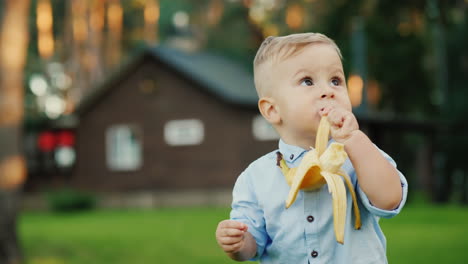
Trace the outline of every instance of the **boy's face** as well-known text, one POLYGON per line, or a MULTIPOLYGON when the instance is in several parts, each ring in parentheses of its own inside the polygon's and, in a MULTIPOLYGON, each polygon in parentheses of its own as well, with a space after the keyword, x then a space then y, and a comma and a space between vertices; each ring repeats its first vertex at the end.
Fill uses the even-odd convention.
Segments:
POLYGON ((291 144, 303 145, 306 141, 311 147, 315 142, 315 137, 321 116, 320 112, 329 110, 333 108, 343 108, 349 111, 353 110, 348 96, 344 72, 340 58, 333 46, 328 44, 316 43, 304 47, 300 52, 289 58, 274 65, 271 69, 271 80, 268 82, 273 85, 273 91, 272 96, 278 108, 278 113, 281 119, 277 126, 282 138, 291 144))

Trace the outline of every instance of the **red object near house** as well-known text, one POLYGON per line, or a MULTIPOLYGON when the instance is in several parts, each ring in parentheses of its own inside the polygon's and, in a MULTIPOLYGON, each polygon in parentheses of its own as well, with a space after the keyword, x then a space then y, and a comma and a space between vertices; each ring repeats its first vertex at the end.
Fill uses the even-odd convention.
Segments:
POLYGON ((56 134, 57 141, 57 146, 74 146, 75 142, 75 134, 70 131, 61 131, 56 134))
POLYGON ((48 152, 53 151, 57 143, 56 138, 56 137, 53 132, 49 131, 45 131, 40 134, 38 138, 38 145, 39 149, 43 152, 48 152))

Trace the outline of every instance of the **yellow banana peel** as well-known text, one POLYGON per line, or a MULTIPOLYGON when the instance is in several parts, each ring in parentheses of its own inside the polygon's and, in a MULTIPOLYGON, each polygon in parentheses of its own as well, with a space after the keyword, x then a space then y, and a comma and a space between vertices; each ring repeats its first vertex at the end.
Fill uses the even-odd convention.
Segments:
POLYGON ((347 158, 347 154, 344 149, 344 145, 340 143, 334 142, 327 147, 330 128, 330 124, 325 116, 321 119, 317 133, 315 148, 305 154, 301 162, 297 168, 289 168, 279 152, 277 165, 281 168, 287 182, 291 187, 286 202, 286 208, 289 208, 294 202, 298 194, 299 190, 315 190, 320 188, 327 183, 328 189, 332 196, 333 216, 335 235, 337 242, 343 244, 344 242, 344 236, 347 200, 345 184, 350 192, 353 200, 353 206, 355 217, 355 229, 360 229, 361 225, 360 214, 355 193, 354 188, 349 176, 341 168, 347 158))

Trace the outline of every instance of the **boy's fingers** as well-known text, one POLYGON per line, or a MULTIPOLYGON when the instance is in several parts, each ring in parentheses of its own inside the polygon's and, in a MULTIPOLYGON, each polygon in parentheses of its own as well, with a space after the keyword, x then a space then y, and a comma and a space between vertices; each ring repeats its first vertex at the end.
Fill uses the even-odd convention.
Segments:
POLYGON ((242 240, 237 243, 231 245, 227 245, 223 246, 223 250, 228 253, 234 253, 239 251, 243 245, 243 241, 242 240))
POLYGON ((332 109, 328 114, 327 116, 328 120, 332 126, 336 126, 340 127, 343 121, 342 119, 342 115, 340 115, 339 110, 335 109, 332 109))
POLYGON ((347 129, 359 129, 355 127, 357 123, 353 114, 352 113, 342 109, 333 109, 328 115, 328 119, 332 127, 347 129))
POLYGON ((233 220, 223 220, 219 225, 219 227, 224 228, 233 228, 246 231, 247 229, 247 225, 241 222, 233 220))
POLYGON ((337 112, 335 111, 331 111, 333 112, 330 112, 327 116, 329 122, 332 126, 335 125, 338 119, 337 116, 337 112))
POLYGON ((356 119, 353 114, 349 114, 345 116, 342 128, 345 130, 346 130, 350 131, 359 129, 359 126, 356 119))
POLYGON ((218 227, 216 231, 216 238, 221 246, 225 244, 232 244, 242 240, 245 233, 247 229, 247 225, 243 223, 237 221, 229 220, 224 220, 218 224, 218 227))
POLYGON ((239 229, 231 228, 225 228, 223 234, 224 232, 224 236, 233 237, 242 236, 244 233, 244 231, 239 229))
POLYGON ((232 245, 238 243, 243 240, 243 236, 236 236, 234 237, 222 237, 219 239, 219 243, 223 245, 232 245))

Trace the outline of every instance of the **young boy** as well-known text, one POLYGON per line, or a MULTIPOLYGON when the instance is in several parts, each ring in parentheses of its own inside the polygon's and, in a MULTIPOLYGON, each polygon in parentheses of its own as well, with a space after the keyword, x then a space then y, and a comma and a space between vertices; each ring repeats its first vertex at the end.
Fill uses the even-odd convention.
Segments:
POLYGON ((407 189, 406 179, 396 168, 395 162, 386 154, 377 148, 359 128, 349 100, 339 49, 331 39, 319 33, 305 33, 279 37, 269 37, 261 44, 254 61, 255 84, 259 97, 258 107, 262 115, 278 132, 281 137, 278 149, 254 161, 239 177, 234 187, 231 218, 220 222, 216 231, 216 238, 222 249, 234 260, 259 260, 263 263, 386 263, 386 240, 378 223, 380 217, 390 218, 399 213, 406 201, 407 189), (349 157, 342 168, 350 175, 358 197, 361 213, 362 227, 358 230, 353 229, 352 200, 348 190, 347 195, 347 214, 344 241, 343 245, 336 242, 334 234, 331 196, 326 185, 315 191, 300 191, 295 201, 289 209, 285 209, 285 202, 290 188, 277 164, 277 151, 281 153, 289 167, 297 167, 305 153, 313 147, 320 118, 326 115, 330 123, 332 140, 343 144, 349 157))

